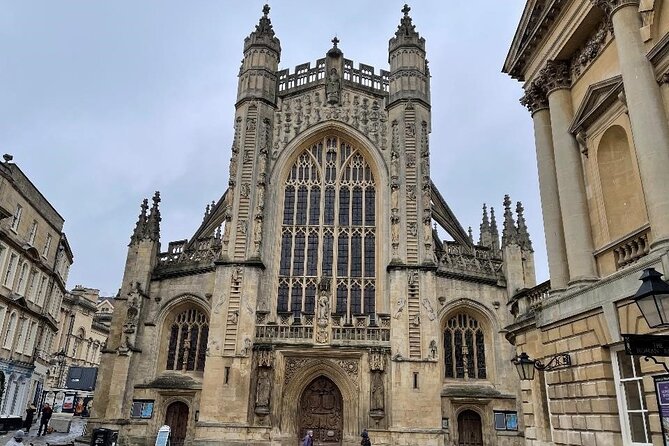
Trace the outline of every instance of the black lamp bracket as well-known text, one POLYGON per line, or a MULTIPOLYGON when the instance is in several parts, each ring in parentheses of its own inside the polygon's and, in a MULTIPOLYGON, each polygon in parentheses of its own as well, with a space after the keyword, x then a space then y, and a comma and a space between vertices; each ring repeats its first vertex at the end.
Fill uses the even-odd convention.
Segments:
POLYGON ((538 360, 534 361, 534 367, 538 370, 545 371, 549 371, 559 367, 564 367, 571 366, 571 359, 570 354, 566 353, 554 356, 545 364, 538 360))

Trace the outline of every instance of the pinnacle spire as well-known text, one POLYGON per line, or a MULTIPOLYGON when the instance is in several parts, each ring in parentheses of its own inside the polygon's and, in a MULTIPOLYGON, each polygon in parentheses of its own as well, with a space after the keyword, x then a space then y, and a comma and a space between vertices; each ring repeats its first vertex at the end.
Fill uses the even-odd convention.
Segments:
POLYGON ((474 245, 473 234, 472 228, 470 225, 468 228, 468 237, 472 245, 474 245))
POLYGON ((160 235, 160 225, 161 217, 159 208, 160 198, 160 192, 156 191, 152 200, 153 202, 147 221, 145 234, 145 238, 154 241, 159 241, 160 235))
POLYGON ((496 252, 499 248, 499 235, 498 228, 496 220, 494 208, 491 205, 490 210, 490 216, 491 220, 490 224, 491 242, 491 248, 496 252))
POLYGON ((517 222, 519 242, 522 248, 533 251, 532 244, 530 238, 529 233, 524 216, 524 209, 521 202, 519 200, 516 206, 517 222))
POLYGON ((135 228, 131 237, 131 244, 135 243, 139 241, 144 238, 144 234, 146 230, 147 218, 148 200, 145 198, 142 202, 140 209, 140 213, 135 228))
POLYGON ((253 46, 261 46, 268 47, 279 53, 281 49, 279 40, 276 36, 269 16, 270 8, 268 4, 265 4, 262 10, 263 14, 255 28, 255 30, 245 39, 244 46, 244 52, 253 46))
POLYGON ((423 50, 425 49, 425 41, 416 30, 409 13, 412 9, 406 3, 401 11, 403 15, 393 38, 390 39, 390 49, 391 51, 399 47, 407 45, 413 46, 417 46, 423 50))
POLYGON ((480 230, 479 245, 489 247, 491 246, 491 242, 490 223, 488 217, 487 207, 485 203, 483 204, 482 221, 480 226, 480 230))
POLYGON ((336 35, 335 35, 333 39, 330 41, 333 43, 333 47, 327 52, 327 56, 334 57, 338 57, 342 55, 343 55, 343 53, 339 47, 338 49, 338 43, 340 43, 340 41, 336 35))
POLYGON ((503 230, 502 241, 502 246, 503 248, 507 246, 512 243, 518 243, 518 231, 515 225, 511 208, 511 201, 508 193, 504 198, 504 209, 505 207, 504 216, 503 230))

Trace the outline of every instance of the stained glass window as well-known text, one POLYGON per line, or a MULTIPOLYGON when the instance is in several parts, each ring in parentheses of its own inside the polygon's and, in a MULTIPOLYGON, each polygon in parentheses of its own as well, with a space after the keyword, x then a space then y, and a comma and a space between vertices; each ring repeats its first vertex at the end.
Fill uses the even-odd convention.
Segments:
POLYGON ((175 318, 169 332, 170 336, 168 344, 167 363, 166 368, 169 370, 192 371, 203 371, 205 362, 208 334, 208 320, 205 314, 194 308, 190 308, 178 314, 175 318))
POLYGON ((479 322, 474 318, 463 312, 452 317, 447 321, 444 333, 444 361, 446 378, 464 378, 466 374, 469 379, 486 379, 485 348, 484 334, 479 322))
POLYGON ((369 314, 375 312, 376 268, 375 224, 376 200, 374 177, 369 165, 359 151, 341 139, 334 137, 326 137, 300 154, 291 169, 284 189, 283 218, 279 267, 279 285, 277 299, 277 312, 313 313, 318 281, 324 277, 334 277, 332 310, 339 314, 369 314))

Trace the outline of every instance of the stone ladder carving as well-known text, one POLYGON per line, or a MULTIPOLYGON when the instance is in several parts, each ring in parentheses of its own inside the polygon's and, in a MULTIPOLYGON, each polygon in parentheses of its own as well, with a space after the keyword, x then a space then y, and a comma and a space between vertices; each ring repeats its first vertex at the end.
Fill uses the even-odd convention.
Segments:
POLYGON ((408 300, 409 334, 409 357, 418 359, 422 358, 421 353, 420 304, 420 289, 418 272, 414 270, 408 270, 408 300))
POLYGON ((242 170, 240 184, 240 194, 237 225, 237 234, 235 242, 233 258, 237 260, 242 260, 246 257, 247 239, 247 234, 251 224, 249 217, 250 211, 250 202, 251 198, 249 193, 244 191, 249 191, 252 180, 255 155, 256 137, 258 111, 256 106, 250 106, 247 114, 244 131, 244 140, 241 154, 241 160, 242 170))
POLYGON ((241 287, 243 279, 243 270, 239 267, 235 267, 233 270, 231 279, 230 292, 223 349, 224 356, 234 356, 236 352, 238 325, 241 308, 240 302, 241 300, 241 287))
POLYGON ((407 250, 407 264, 418 264, 418 245, 417 224, 418 218, 417 195, 421 192, 417 191, 416 158, 416 116, 414 107, 409 103, 405 110, 405 129, 404 142, 405 140, 406 184, 407 195, 406 202, 406 218, 408 235, 406 240, 407 250))

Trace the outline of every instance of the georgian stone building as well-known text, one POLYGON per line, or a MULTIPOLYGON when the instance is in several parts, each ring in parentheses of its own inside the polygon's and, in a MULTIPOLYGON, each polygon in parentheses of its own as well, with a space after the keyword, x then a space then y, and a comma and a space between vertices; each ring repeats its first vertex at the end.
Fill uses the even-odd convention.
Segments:
POLYGON ((100 297, 99 290, 76 285, 71 291, 66 293, 62 301, 58 322, 58 335, 51 347, 51 357, 55 359, 52 363, 48 384, 52 388, 61 388, 65 386, 67 376, 70 367, 98 367, 102 349, 109 335, 111 316, 110 314, 113 310, 113 299, 100 297))
POLYGON ((667 122, 669 51, 669 8, 660 1, 611 0, 528 1, 503 70, 524 83, 526 93, 521 102, 529 108, 534 124, 540 188, 550 272, 550 284, 515 296, 512 307, 517 320, 509 327, 509 338, 515 342, 518 352, 525 351, 533 358, 546 361, 556 354, 569 353, 573 366, 539 375, 532 383, 523 382, 523 406, 528 444, 639 445, 665 445, 652 376, 665 372, 658 366, 625 354, 621 335, 649 332, 649 328, 631 298, 639 287, 642 268, 652 267, 665 274, 669 271, 669 191, 669 126, 667 122))
POLYGON ((173 444, 293 445, 311 428, 318 444, 357 445, 365 427, 377 445, 522 445, 524 426, 518 426, 518 377, 510 361, 514 350, 501 333, 512 320, 507 307, 508 296, 535 285, 532 248, 520 203, 515 206, 505 197, 501 243, 494 211, 485 209, 478 244, 465 232, 430 179, 429 141, 431 125, 430 82, 424 39, 416 32, 407 6, 388 48, 389 70, 376 73, 372 67, 346 60, 336 38, 324 58, 298 66, 293 73, 279 69, 281 49, 265 7, 257 27, 244 41, 244 58, 240 69, 227 192, 207 209, 201 226, 189 239, 172 242, 161 252, 159 194, 155 194, 151 208, 145 199, 130 243, 121 291, 115 302, 110 336, 102 356, 91 428, 101 426, 119 430, 123 444, 151 445, 161 424, 171 425, 173 444), (453 240, 440 241, 433 223, 440 225, 453 240))
POLYGON ((57 331, 57 320, 61 301, 65 292, 65 285, 73 257, 63 230, 64 220, 17 165, 11 162, 12 156, 4 155, 5 162, 0 163, 0 390, 1 394, 0 417, 23 417, 25 409, 29 403, 38 401, 47 376, 50 362, 49 348, 57 331))

